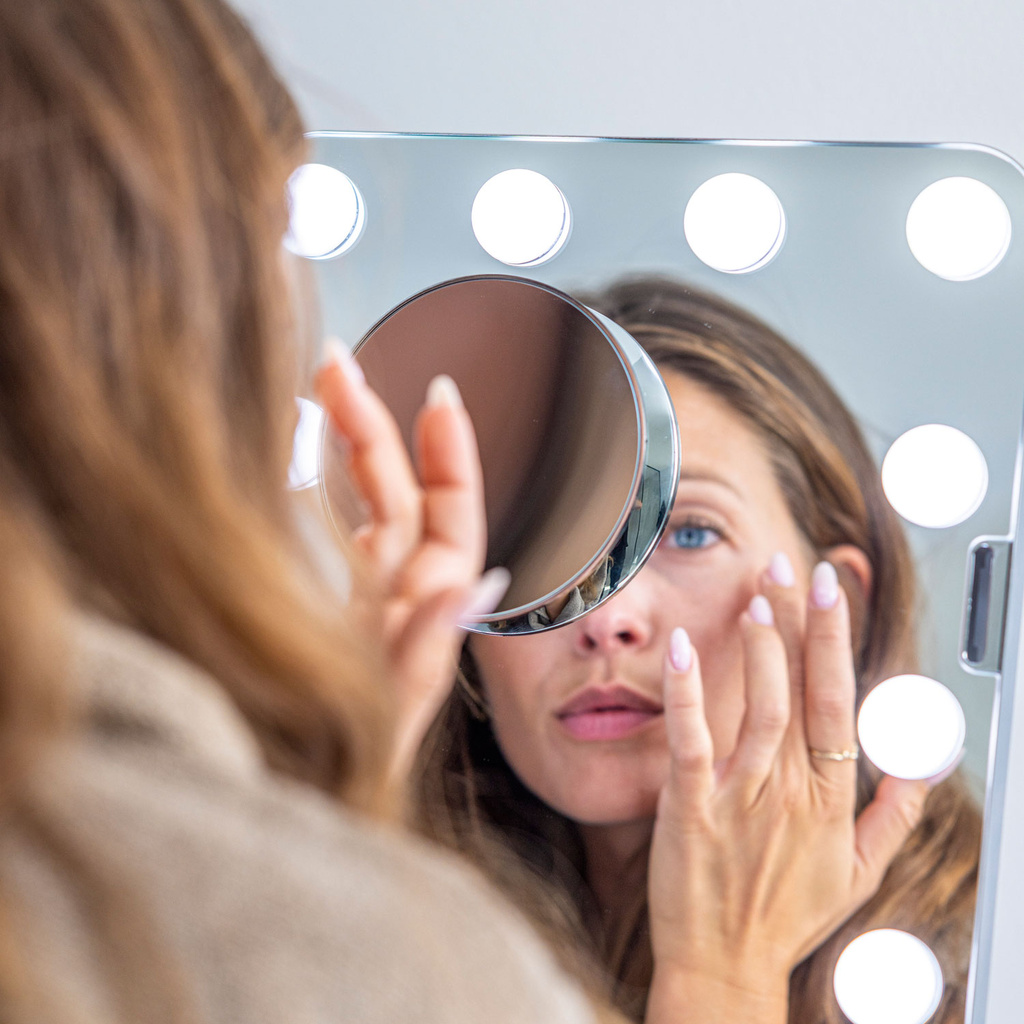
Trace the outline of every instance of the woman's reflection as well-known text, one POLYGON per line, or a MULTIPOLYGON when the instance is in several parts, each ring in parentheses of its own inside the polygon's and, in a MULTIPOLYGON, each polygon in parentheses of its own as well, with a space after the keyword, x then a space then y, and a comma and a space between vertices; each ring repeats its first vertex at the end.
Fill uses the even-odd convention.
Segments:
MULTIPOLYGON (((584 982, 598 988, 605 979, 617 1004, 639 1020, 653 968, 647 920, 647 866, 656 805, 669 763, 661 707, 663 655, 673 626, 684 625, 701 657, 706 711, 716 759, 726 758, 736 745, 745 705, 740 616, 768 575, 805 593, 816 561, 831 561, 851 606, 859 699, 882 678, 916 669, 913 566, 902 530, 883 496, 876 468, 848 411, 815 367, 769 328, 737 308, 665 280, 633 280, 583 300, 621 324, 646 348, 663 373, 678 413, 682 456, 681 483, 668 531, 653 558, 628 587, 595 611, 566 627, 528 638, 472 636, 463 658, 463 677, 424 747, 419 809, 425 832, 472 855, 525 909, 584 982)), ((873 927, 898 927, 922 937, 940 958, 947 989, 935 1021, 963 1021, 981 818, 956 775, 931 790, 922 820, 895 858, 878 893, 795 968, 790 981, 790 1019, 795 1022, 842 1022, 831 988, 834 961, 851 938, 873 927)), ((879 777, 863 758, 857 765, 859 810, 870 802, 879 777)))

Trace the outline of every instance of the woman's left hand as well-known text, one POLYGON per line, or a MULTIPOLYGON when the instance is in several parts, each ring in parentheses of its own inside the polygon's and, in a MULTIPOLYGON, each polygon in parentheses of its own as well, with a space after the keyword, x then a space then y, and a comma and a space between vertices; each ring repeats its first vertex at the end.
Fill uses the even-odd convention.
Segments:
POLYGON ((652 938, 656 965, 649 1020, 686 1020, 706 1019, 713 1008, 716 1020, 785 1021, 790 971, 876 891, 886 870, 919 819, 928 784, 884 777, 871 803, 856 817, 855 683, 846 598, 831 566, 823 562, 814 572, 809 600, 796 586, 780 586, 768 577, 742 620, 747 708, 736 748, 722 764, 713 764, 712 740, 704 714, 699 661, 683 635, 674 635, 675 661, 666 663, 665 717, 671 755, 670 777, 660 796, 649 875, 652 938))

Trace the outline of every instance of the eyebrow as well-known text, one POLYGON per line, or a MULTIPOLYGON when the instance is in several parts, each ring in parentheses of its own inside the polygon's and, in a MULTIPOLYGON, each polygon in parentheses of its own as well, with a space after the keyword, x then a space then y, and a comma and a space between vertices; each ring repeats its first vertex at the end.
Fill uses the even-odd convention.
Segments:
POLYGON ((680 472, 679 479, 680 483, 687 481, 703 482, 712 483, 727 489, 739 498, 743 498, 742 494, 736 486, 732 482, 710 470, 703 470, 695 472, 689 472, 685 470, 680 472))

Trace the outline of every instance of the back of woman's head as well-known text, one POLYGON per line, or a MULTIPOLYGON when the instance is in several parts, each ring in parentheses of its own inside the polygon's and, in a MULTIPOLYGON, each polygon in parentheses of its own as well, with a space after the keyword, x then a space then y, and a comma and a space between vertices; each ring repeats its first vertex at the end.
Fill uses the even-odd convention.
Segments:
MULTIPOLYGON (((367 805, 377 800, 384 717, 371 675, 372 654, 344 632, 336 609, 303 563, 285 487, 301 362, 281 241, 287 223, 286 182, 304 152, 297 110, 244 24, 219 0, 35 0, 0 5, 0 499, 0 533, 50 584, 51 605, 78 605, 115 617, 169 645, 216 675, 251 721, 272 764, 367 805)), ((21 644, 21 660, 0 666, 4 693, 16 697, 42 676, 21 637, 36 608, 0 608, 0 645, 21 644)), ((52 690, 39 681, 37 706, 54 705, 52 690)))

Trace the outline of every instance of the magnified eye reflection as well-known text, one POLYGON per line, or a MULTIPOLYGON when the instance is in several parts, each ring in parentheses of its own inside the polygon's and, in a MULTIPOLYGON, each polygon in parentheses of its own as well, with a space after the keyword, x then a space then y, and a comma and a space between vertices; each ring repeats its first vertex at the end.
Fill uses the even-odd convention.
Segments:
MULTIPOLYGON (((741 617, 778 552, 786 554, 798 587, 806 591, 813 566, 823 558, 834 564, 850 604, 859 693, 863 696, 882 679, 916 670, 916 640, 907 610, 914 607, 913 561, 860 432, 840 399, 813 365, 767 326, 736 307, 665 279, 638 279, 580 300, 614 320, 639 341, 660 369, 677 413, 681 458, 679 485, 667 530, 644 568, 605 603, 558 629, 526 637, 472 636, 463 654, 460 685, 442 713, 420 785, 420 818, 427 833, 470 854, 548 931, 552 906, 569 908, 561 942, 576 942, 576 950, 619 949, 617 959, 598 959, 622 1011, 640 1021, 654 960, 644 932, 647 858, 658 800, 669 766, 662 702, 663 666, 672 629, 683 625, 701 659, 705 709, 716 761, 734 751, 746 708, 741 617), (496 836, 534 881, 539 873, 558 895, 510 881, 509 853, 493 854, 496 836)), ((924 818, 880 890, 849 922, 861 932, 890 927, 895 910, 925 938, 941 933, 942 970, 946 980, 942 1024, 963 1021, 981 816, 956 773, 933 790, 924 818), (919 879, 907 893, 889 877, 919 879)), ((791 1020, 840 1020, 830 979, 840 940, 837 932, 792 973, 790 988, 791 1020)), ((872 792, 878 777, 865 756, 855 765, 864 795, 872 792)))

